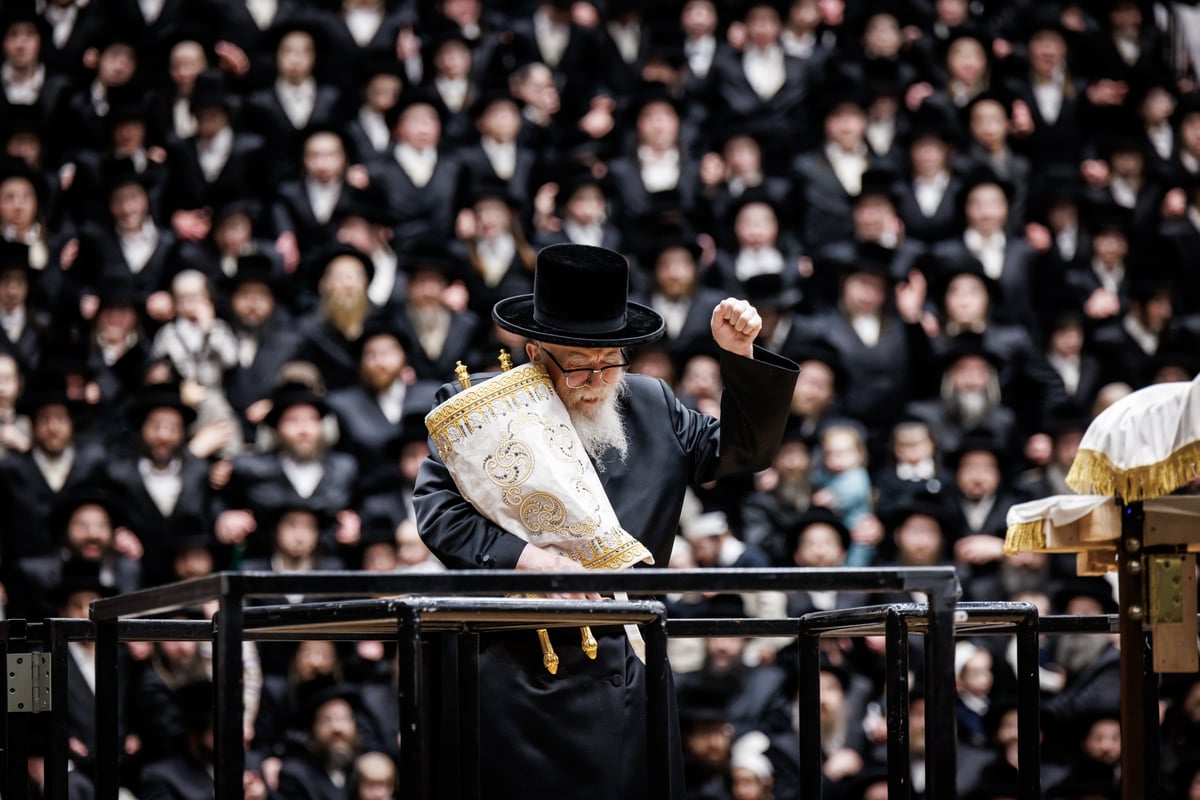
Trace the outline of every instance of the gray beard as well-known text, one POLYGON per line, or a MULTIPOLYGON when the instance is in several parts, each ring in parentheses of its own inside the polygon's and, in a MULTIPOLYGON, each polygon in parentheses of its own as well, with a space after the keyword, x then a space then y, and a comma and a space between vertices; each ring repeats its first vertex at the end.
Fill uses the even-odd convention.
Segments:
POLYGON ((986 392, 969 393, 956 392, 951 399, 951 404, 956 416, 969 427, 978 422, 990 411, 988 398, 986 392))
POLYGON ((1065 634, 1059 638, 1056 656, 1058 663, 1072 676, 1076 675, 1097 659, 1104 651, 1109 643, 1104 636, 1081 634, 1065 634))
POLYGON ((605 471, 603 457, 609 449, 614 450, 623 463, 628 454, 628 439, 620 412, 621 399, 629 392, 623 379, 615 392, 598 408, 595 416, 590 417, 568 407, 568 411, 573 425, 589 457, 594 463, 598 471, 605 471))

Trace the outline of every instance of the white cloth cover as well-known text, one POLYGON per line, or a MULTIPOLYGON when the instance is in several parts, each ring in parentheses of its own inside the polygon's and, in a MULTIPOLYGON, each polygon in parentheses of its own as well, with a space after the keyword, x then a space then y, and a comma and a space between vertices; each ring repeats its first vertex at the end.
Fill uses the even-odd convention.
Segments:
POLYGON ((1177 382, 1148 386, 1116 402, 1093 420, 1082 439, 1078 453, 1066 480, 1074 491, 1116 497, 1128 502, 1165 496, 1185 485, 1200 473, 1200 377, 1190 382, 1177 382))

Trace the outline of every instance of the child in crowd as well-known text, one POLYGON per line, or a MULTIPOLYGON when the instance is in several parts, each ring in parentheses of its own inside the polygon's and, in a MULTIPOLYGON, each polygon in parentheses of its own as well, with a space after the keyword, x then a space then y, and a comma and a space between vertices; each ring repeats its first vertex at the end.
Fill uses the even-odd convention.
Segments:
POLYGON ((361 755, 355 760, 352 780, 353 792, 351 796, 354 800, 391 800, 395 797, 396 783, 396 765, 389 756, 378 752, 369 752, 361 755))
MULTIPOLYGON (((862 434, 854 425, 836 424, 828 427, 821 433, 821 459, 813 474, 816 491, 813 496, 813 504, 831 509, 836 512, 851 531, 872 516, 872 488, 866 465, 866 447, 862 434)), ((876 544, 853 540, 847 552, 846 566, 868 566, 874 558, 876 544)))
POLYGON ((18 414, 16 407, 21 391, 22 383, 19 366, 14 358, 7 354, 0 354, 0 458, 12 452, 26 452, 31 444, 32 424, 27 416, 18 414))
MULTIPOLYGON (((229 324, 217 317, 208 282, 203 273, 195 270, 183 270, 172 280, 172 295, 176 318, 163 326, 155 336, 151 355, 156 359, 166 359, 182 379, 181 392, 184 401, 197 410, 197 427, 220 421, 227 421, 232 426, 238 426, 238 420, 224 393, 223 381, 225 372, 238 365, 238 341, 229 324)), ((231 437, 222 452, 224 458, 234 455, 239 444, 238 437, 231 437)))

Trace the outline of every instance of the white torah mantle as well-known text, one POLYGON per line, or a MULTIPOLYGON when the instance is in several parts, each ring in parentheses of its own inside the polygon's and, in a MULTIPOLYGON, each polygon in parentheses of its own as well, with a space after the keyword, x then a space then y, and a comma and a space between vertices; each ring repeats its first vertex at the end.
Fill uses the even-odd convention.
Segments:
POLYGON ((621 526, 596 472, 543 365, 529 363, 499 374, 464 390, 434 408, 424 419, 433 443, 462 495, 485 517, 512 534, 539 547, 558 551, 589 569, 624 569, 639 563, 654 564, 652 554, 621 526))

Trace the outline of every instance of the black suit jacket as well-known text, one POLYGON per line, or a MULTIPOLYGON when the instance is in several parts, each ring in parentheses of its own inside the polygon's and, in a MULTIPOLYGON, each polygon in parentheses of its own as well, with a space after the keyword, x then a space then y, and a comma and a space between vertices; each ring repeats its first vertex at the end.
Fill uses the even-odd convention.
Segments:
MULTIPOLYGON (((619 208, 619 218, 626 226, 631 225, 640 217, 651 211, 654 195, 646 187, 642 178, 638 159, 636 153, 632 155, 618 157, 609 162, 608 180, 613 188, 611 196, 619 208)), ((686 213, 695 209, 700 196, 699 163, 695 158, 690 157, 681 145, 678 180, 675 189, 678 193, 678 202, 686 213)))
POLYGON ((436 240, 440 238, 447 240, 453 236, 455 201, 459 187, 460 167, 457 160, 442 150, 430 180, 424 187, 417 187, 394 159, 390 157, 370 167, 370 180, 381 188, 387 198, 388 205, 402 221, 395 229, 396 240, 402 243, 416 238, 428 236, 436 240))
POLYGON ((228 41, 242 49, 250 60, 250 71, 241 82, 245 87, 258 88, 269 84, 275 79, 275 52, 271 45, 272 27, 294 20, 314 21, 319 26, 320 20, 311 9, 311 5, 300 0, 279 0, 277 10, 273 20, 265 29, 260 29, 247 9, 245 0, 201 0, 206 4, 205 13, 207 22, 216 35, 216 39, 228 41))
MULTIPOLYGON (((1023 325, 1031 332, 1040 331, 1040 321, 1035 317, 1033 292, 1034 278, 1033 269, 1037 254, 1023 237, 1007 236, 1001 274, 998 281, 1000 291, 992 307, 993 318, 998 322, 1023 325)), ((967 249, 961 237, 939 243, 933 246, 934 253, 940 257, 961 253, 967 249)))
POLYGON ((784 66, 786 74, 784 83, 772 97, 763 100, 754 90, 746 77, 742 63, 743 53, 727 45, 718 46, 709 74, 718 107, 725 110, 733 117, 769 123, 781 137, 800 131, 804 123, 804 104, 810 88, 806 62, 798 57, 784 55, 784 66))
POLYGON ((913 239, 927 243, 931 243, 952 237, 962 230, 960 215, 960 195, 964 187, 963 180, 955 175, 951 175, 949 182, 939 204, 932 215, 926 216, 918 203, 914 184, 912 180, 899 181, 896 186, 894 203, 897 214, 904 223, 905 234, 913 239))
POLYGON ((339 220, 339 209, 345 201, 346 187, 342 188, 330 218, 324 222, 318 221, 313 210, 303 178, 281 182, 277 188, 271 211, 272 220, 276 233, 290 231, 295 233, 301 254, 312 254, 334 243, 339 220))
POLYGON ((283 800, 349 800, 348 787, 340 788, 334 785, 324 767, 306 755, 297 754, 284 759, 279 778, 278 796, 283 800))
POLYGON ((474 143, 458 149, 455 154, 462 171, 461 179, 465 192, 461 199, 463 205, 469 204, 471 189, 482 184, 503 184, 511 197, 517 199, 521 205, 522 219, 532 210, 533 189, 531 183, 531 178, 539 161, 537 151, 517 143, 514 173, 509 179, 502 179, 496 173, 481 144, 474 143))
POLYGON ((409 362, 419 379, 440 382, 451 379, 454 374, 455 362, 468 354, 478 343, 484 332, 483 322, 473 313, 466 311, 452 315, 447 337, 440 354, 435 357, 427 353, 421 345, 415 329, 407 314, 403 310, 394 317, 397 328, 407 336, 412 345, 409 355, 409 362))
POLYGON ((213 779, 208 770, 211 765, 205 765, 188 754, 183 753, 146 764, 142 774, 142 786, 138 796, 144 800, 212 800, 214 790, 213 779))
POLYGON ((231 198, 260 198, 268 185, 268 162, 264 139, 256 134, 235 132, 231 153, 221 172, 211 182, 206 178, 200 165, 195 137, 179 142, 170 148, 171 175, 164 196, 164 212, 169 214, 182 209, 195 209, 218 206, 224 200, 231 198))
POLYGON ((54 532, 50 530, 49 517, 58 499, 78 486, 96 481, 102 477, 106 454, 101 448, 77 442, 74 462, 61 491, 56 492, 47 483, 30 452, 12 454, 0 461, 0 493, 7 511, 0 522, 0 530, 4 532, 0 548, 6 569, 18 558, 52 553, 56 544, 54 532))
MULTIPOLYGON (((330 393, 327 397, 328 404, 338 416, 340 434, 338 447, 356 458, 361 474, 365 475, 387 462, 385 448, 388 442, 399 430, 399 426, 388 420, 373 393, 361 386, 353 386, 330 393)), ((409 414, 424 413, 433 407, 433 395, 437 385, 430 382, 420 382, 406 388, 401 421, 409 414)))
MULTIPOLYGON (((655 346, 665 350, 676 359, 677 366, 681 366, 688 357, 698 354, 717 355, 719 350, 712 336, 711 327, 711 319, 713 310, 726 295, 712 288, 702 286, 697 288, 690 301, 684 321, 678 332, 673 336, 666 333, 655 346)), ((651 293, 640 292, 633 294, 636 301, 653 307, 653 297, 651 293)))
MULTIPOLYGON (((577 632, 562 637, 558 651, 562 660, 558 678, 550 679, 541 664, 541 653, 526 634, 499 635, 487 643, 481 656, 482 694, 489 708, 481 717, 481 752, 485 754, 482 777, 494 797, 524 797, 534 775, 539 796, 601 800, 641 800, 646 797, 643 685, 644 671, 619 630, 613 636, 599 631, 601 652, 595 662, 579 654, 577 632), (564 768, 562 758, 569 757, 572 768, 564 768), (583 715, 586 706, 596 713, 583 715)), ((796 373, 794 363, 756 348, 754 360, 722 353, 722 372, 725 384, 721 422, 685 408, 662 381, 630 374, 623 414, 631 448, 625 461, 606 455, 599 477, 622 525, 645 544, 659 566, 668 562, 687 485, 769 465, 781 439, 796 373)), ((463 498, 442 462, 434 455, 421 468, 414 497, 419 531, 434 553, 451 568, 513 568, 526 542, 486 519, 463 498)), ((456 384, 442 387, 441 399, 455 393, 456 384)))
MULTIPOLYGON (((832 166, 823 151, 818 150, 797 156, 792 166, 793 181, 796 198, 795 207, 802 210, 797 221, 801 239, 808 250, 815 251, 834 243, 852 240, 854 236, 852 215, 854 198, 850 195, 837 178, 832 166)), ((868 156, 868 170, 877 160, 868 156)))
POLYGON ((145 552, 143 558, 146 586, 152 586, 172 579, 171 560, 174 542, 178 535, 181 519, 199 518, 206 528, 211 505, 211 491, 208 479, 208 464, 185 451, 182 457, 180 477, 182 482, 182 488, 174 509, 169 514, 163 514, 148 493, 138 466, 137 454, 126 452, 107 462, 106 475, 109 486, 121 504, 124 526, 130 529, 141 541, 145 552))
POLYGON ((81 232, 80 243, 79 269, 72 269, 68 279, 76 281, 79 289, 98 290, 106 280, 118 279, 131 281, 135 290, 143 299, 153 292, 169 289, 175 270, 174 256, 177 249, 177 237, 169 228, 158 227, 158 242, 150 258, 139 272, 134 273, 123 253, 118 235, 111 225, 86 224, 81 232))
POLYGON ((298 354, 303 341, 302 335, 282 312, 277 311, 261 332, 254 360, 247 366, 236 366, 226 373, 224 384, 226 396, 236 411, 243 414, 249 405, 267 395, 271 386, 275 385, 280 368, 298 354))
MULTIPOLYGON (((318 509, 326 515, 328 522, 322 532, 322 542, 327 552, 332 552, 334 544, 335 518, 338 512, 353 508, 359 471, 354 458, 344 453, 332 452, 323 457, 324 475, 309 498, 301 498, 283 471, 278 452, 241 454, 235 458, 231 478, 224 490, 214 499, 215 510, 248 509, 261 521, 263 513, 302 503, 309 507, 318 509)), ((260 555, 270 551, 272 532, 260 527, 248 542, 247 552, 252 555, 260 555)))
MULTIPOLYGON (((9 604, 6 610, 10 617, 34 620, 59 616, 59 608, 54 599, 54 590, 61 585, 65 555, 60 552, 41 556, 32 556, 20 559, 15 566, 13 577, 8 586, 9 604)), ((111 578, 104 584, 121 594, 142 588, 141 573, 141 564, 122 556, 112 555, 105 559, 111 578)))
MULTIPOLYGON (((260 135, 265 143, 265 151, 268 161, 268 175, 275 182, 296 172, 300 157, 301 130, 295 127, 285 112, 274 86, 253 92, 247 99, 244 114, 244 121, 248 129, 260 135)), ((317 84, 313 108, 306 126, 334 125, 339 119, 341 93, 332 86, 317 84)))

